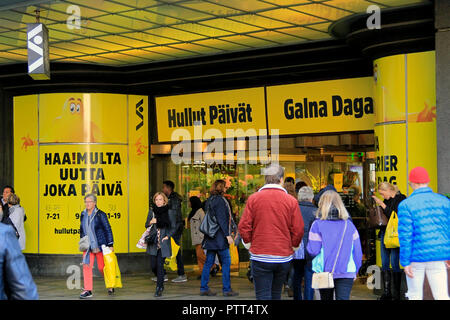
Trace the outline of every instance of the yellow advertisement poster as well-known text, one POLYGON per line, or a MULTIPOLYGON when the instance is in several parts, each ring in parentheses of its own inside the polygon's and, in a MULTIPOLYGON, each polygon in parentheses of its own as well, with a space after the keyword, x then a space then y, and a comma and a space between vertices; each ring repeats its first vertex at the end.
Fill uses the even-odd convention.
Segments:
POLYGON ((401 192, 406 195, 407 187, 407 168, 406 163, 407 159, 406 146, 406 125, 401 123, 397 124, 388 124, 375 127, 375 138, 376 160, 376 173, 377 185, 383 182, 388 182, 394 185, 397 185, 401 192))
POLYGON ((127 96, 118 94, 65 93, 59 93, 55 94, 41 94, 39 108, 39 139, 40 143, 88 142, 97 143, 127 143, 127 126, 126 122, 127 116, 127 96))
POLYGON ((129 211, 129 252, 145 252, 141 249, 137 249, 136 245, 145 230, 145 224, 149 207, 149 170, 148 157, 149 153, 148 128, 148 97, 129 95, 128 100, 129 138, 129 211))
POLYGON ((14 97, 14 185, 16 194, 20 197, 20 205, 24 208, 27 219, 24 224, 26 239, 25 253, 36 253, 38 249, 38 216, 37 212, 39 195, 37 192, 38 178, 38 161, 39 157, 38 150, 38 125, 37 121, 38 111, 38 95, 29 95, 27 96, 14 97))
POLYGON ((97 196, 97 207, 106 213, 113 232, 115 252, 128 252, 127 243, 128 223, 127 193, 127 147, 118 145, 64 145, 42 145, 40 149, 40 172, 39 177, 40 211, 40 253, 79 253, 78 248, 80 221, 80 214, 85 208, 83 199, 87 194, 92 193, 97 196))
POLYGON ((27 241, 25 252, 47 254, 79 254, 78 249, 80 222, 80 215, 84 208, 84 196, 89 193, 97 195, 97 207, 106 213, 113 232, 115 251, 119 253, 132 252, 143 252, 134 246, 142 233, 148 209, 149 176, 148 167, 148 98, 144 96, 110 94, 58 93, 15 97, 14 102, 14 149, 15 187, 27 215, 26 227, 27 241), (74 99, 81 103, 73 103, 74 99))
POLYGON ((196 137, 194 130, 194 124, 198 121, 201 125, 202 133, 209 129, 217 129, 225 140, 227 136, 227 129, 235 129, 233 137, 254 136, 259 136, 259 129, 266 129, 265 103, 264 88, 253 88, 237 90, 222 91, 163 97, 156 97, 156 107, 158 130, 158 141, 163 142, 187 140, 201 140, 204 136, 196 137))
POLYGON ((279 135, 354 131, 373 130, 374 120, 373 77, 359 78, 284 85, 267 87, 267 106, 268 130, 279 129, 279 135))

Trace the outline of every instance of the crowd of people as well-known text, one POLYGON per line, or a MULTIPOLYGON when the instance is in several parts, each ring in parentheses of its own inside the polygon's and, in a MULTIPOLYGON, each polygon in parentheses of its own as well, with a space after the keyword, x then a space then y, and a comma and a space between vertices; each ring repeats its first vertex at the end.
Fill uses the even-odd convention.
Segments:
MULTIPOLYGON (((236 224, 229 201, 224 195, 228 189, 225 180, 216 180, 211 186, 209 198, 204 202, 195 196, 189 198, 190 212, 187 219, 191 230, 192 245, 195 249, 199 270, 200 296, 214 296, 218 294, 209 287, 210 275, 215 275, 220 268, 222 272, 222 294, 226 297, 235 297, 240 294, 232 289, 230 274, 231 260, 229 247, 241 243, 249 251, 251 271, 256 300, 280 300, 285 283, 291 289, 294 300, 314 300, 313 278, 315 274, 329 272, 333 279, 333 286, 317 289, 321 300, 349 300, 354 281, 362 264, 363 257, 359 233, 339 194, 333 186, 328 186, 315 195, 311 187, 302 182, 295 184, 292 178, 284 178, 284 168, 277 164, 272 164, 264 169, 265 185, 248 198, 240 222, 236 224)), ((396 186, 386 182, 379 184, 378 191, 383 200, 373 196, 376 205, 380 206, 388 221, 393 214, 398 215, 398 233, 399 247, 387 248, 384 243, 387 228, 383 225, 379 231, 384 289, 381 300, 402 300, 400 287, 403 271, 406 275, 408 300, 423 299, 423 281, 426 274, 434 299, 448 301, 447 270, 450 266, 450 200, 441 195, 434 193, 428 185, 430 181, 427 171, 421 167, 416 167, 409 173, 409 182, 413 192, 408 198, 401 194, 396 186)), ((26 214, 12 186, 4 186, 1 200, 0 225, 0 299, 38 299, 38 293, 22 251, 26 248, 24 225, 26 214)), ((163 182, 162 192, 155 193, 144 226, 146 231, 141 239, 150 258, 156 284, 154 297, 162 297, 164 289, 164 284, 168 279, 165 268, 165 259, 172 257, 172 240, 179 247, 185 226, 181 210, 182 197, 176 192, 174 183, 168 180, 163 182)), ((88 194, 84 199, 85 208, 80 217, 80 239, 87 239, 86 249, 83 253, 83 270, 84 288, 80 295, 81 300, 92 297, 94 260, 102 274, 104 266, 102 248, 114 249, 113 233, 106 214, 98 208, 96 195, 88 194)), ((182 254, 180 249, 176 255, 177 275, 173 283, 187 282, 182 254)), ((115 295, 114 288, 107 288, 108 295, 115 295)))

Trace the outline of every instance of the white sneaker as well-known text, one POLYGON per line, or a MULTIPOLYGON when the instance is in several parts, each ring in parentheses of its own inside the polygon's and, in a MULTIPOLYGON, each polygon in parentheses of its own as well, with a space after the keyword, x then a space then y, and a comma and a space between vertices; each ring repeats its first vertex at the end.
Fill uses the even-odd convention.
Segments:
MULTIPOLYGON (((168 281, 168 277, 166 274, 164 277, 164 282, 167 282, 168 281)), ((157 282, 157 277, 152 277, 151 280, 155 282, 157 282)))
POLYGON ((187 282, 187 277, 186 275, 182 275, 180 276, 179 276, 176 278, 171 281, 175 283, 187 282))

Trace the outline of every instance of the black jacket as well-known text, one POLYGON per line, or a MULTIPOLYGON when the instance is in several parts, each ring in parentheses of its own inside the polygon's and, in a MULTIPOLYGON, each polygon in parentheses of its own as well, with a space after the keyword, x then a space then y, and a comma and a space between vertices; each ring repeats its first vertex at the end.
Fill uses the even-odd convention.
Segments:
POLYGON ((306 259, 312 259, 306 249, 309 237, 309 232, 312 224, 315 220, 316 219, 315 215, 317 208, 313 203, 306 201, 302 201, 300 202, 299 203, 300 209, 304 223, 304 232, 303 239, 305 255, 306 259))
POLYGON ((175 225, 175 231, 173 235, 173 238, 177 245, 180 245, 181 236, 183 232, 184 226, 181 209, 182 198, 177 192, 173 192, 168 196, 169 203, 168 201, 169 209, 169 218, 172 225, 175 225))
MULTIPOLYGON (((403 201, 407 197, 399 192, 394 196, 396 197, 385 200, 383 202, 386 206, 386 207, 383 211, 387 218, 389 220, 393 210, 394 211, 398 214, 398 207, 401 201, 403 201)), ((383 226, 379 228, 382 230, 386 230, 386 226, 383 226)))
POLYGON ((0 300, 4 300, 8 299, 13 300, 35 300, 39 299, 37 289, 32 277, 25 258, 21 251, 19 243, 15 237, 13 229, 6 225, 0 223, 0 300))

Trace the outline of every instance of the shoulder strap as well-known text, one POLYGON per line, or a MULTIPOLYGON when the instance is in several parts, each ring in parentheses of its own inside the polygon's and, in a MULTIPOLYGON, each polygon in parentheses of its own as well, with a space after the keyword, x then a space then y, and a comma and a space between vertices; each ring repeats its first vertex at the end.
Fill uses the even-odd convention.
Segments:
POLYGON ((340 252, 342 245, 346 230, 348 221, 348 218, 345 222, 344 232, 343 233, 339 247, 338 251, 331 273, 334 273, 335 268, 340 252))

